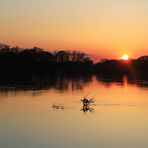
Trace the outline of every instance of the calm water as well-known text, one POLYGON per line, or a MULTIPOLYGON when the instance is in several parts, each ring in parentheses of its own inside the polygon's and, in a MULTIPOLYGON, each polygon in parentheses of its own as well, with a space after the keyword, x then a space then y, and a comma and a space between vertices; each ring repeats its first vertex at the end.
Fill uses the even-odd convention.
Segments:
POLYGON ((147 148, 148 146, 148 86, 146 81, 129 81, 127 77, 118 80, 102 79, 94 77, 83 79, 77 79, 57 78, 56 82, 49 86, 47 84, 45 88, 35 88, 31 85, 25 88, 19 87, 20 88, 8 87, 1 87, 0 96, 0 148, 147 148), (88 97, 95 97, 95 103, 90 108, 84 109, 80 100, 86 95, 89 94, 88 97), (52 107, 53 105, 62 107, 57 109, 52 107))

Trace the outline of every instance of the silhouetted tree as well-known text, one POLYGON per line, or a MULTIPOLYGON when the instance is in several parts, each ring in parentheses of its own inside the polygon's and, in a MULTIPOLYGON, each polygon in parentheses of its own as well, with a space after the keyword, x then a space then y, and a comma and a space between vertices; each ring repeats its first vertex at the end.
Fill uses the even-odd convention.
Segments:
POLYGON ((31 72, 32 71, 36 71, 34 72, 40 71, 49 72, 58 71, 62 70, 63 71, 79 70, 90 67, 90 65, 92 62, 89 57, 85 54, 81 52, 77 52, 75 51, 73 52, 61 50, 62 51, 55 52, 53 53, 45 51, 43 49, 36 47, 28 49, 24 49, 16 47, 11 47, 7 45, 0 44, 0 68, 9 70, 12 69, 17 71, 20 70, 31 72))
POLYGON ((58 62, 63 62, 61 63, 65 62, 69 62, 70 57, 70 53, 63 50, 61 51, 59 51, 55 54, 56 58, 57 63, 58 62))

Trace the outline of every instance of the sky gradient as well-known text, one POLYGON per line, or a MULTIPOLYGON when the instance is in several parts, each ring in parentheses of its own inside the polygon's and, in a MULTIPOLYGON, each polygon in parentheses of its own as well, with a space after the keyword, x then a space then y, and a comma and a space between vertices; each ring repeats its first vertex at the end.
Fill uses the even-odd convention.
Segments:
POLYGON ((16 45, 22 47, 31 47, 36 46, 44 48, 51 51, 60 49, 64 49, 79 50, 95 55, 95 58, 118 58, 124 54, 128 54, 134 58, 147 54, 148 48, 148 0, 0 0, 0 43, 11 44, 9 45, 15 46, 16 45))

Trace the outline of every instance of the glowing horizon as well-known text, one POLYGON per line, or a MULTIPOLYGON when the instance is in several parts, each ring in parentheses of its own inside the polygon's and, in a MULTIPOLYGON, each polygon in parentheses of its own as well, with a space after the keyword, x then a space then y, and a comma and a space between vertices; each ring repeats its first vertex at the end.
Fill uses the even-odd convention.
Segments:
POLYGON ((127 54, 124 54, 121 58, 121 59, 126 61, 127 59, 128 61, 129 57, 127 54))
POLYGON ((37 46, 46 49, 50 51, 64 49, 78 50, 86 52, 96 56, 96 58, 117 58, 125 53, 127 53, 131 57, 136 58, 147 54, 148 44, 147 40, 148 36, 148 32, 147 28, 148 22, 148 1, 144 0, 123 0, 99 0, 101 1, 95 0, 90 1, 88 0, 68 0, 70 1, 64 0, 14 0, 13 1, 7 0, 0 0, 0 19, 1 23, 0 32, 0 43, 9 44, 13 46, 26 47, 30 47, 37 46))

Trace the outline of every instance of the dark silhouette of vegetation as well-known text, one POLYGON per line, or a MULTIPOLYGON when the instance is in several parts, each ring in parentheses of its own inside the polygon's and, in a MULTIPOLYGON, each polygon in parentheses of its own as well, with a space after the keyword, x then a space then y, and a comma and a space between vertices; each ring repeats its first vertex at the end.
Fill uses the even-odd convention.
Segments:
POLYGON ((0 85, 15 84, 20 84, 20 81, 25 87, 25 82, 30 85, 35 84, 33 83, 43 86, 48 86, 48 81, 53 82, 54 87, 61 90, 69 87, 69 81, 73 82, 72 83, 71 89, 81 89, 82 87, 81 83, 80 83, 82 79, 90 82, 92 75, 98 75, 102 77, 108 77, 115 79, 115 80, 124 75, 127 75, 133 79, 136 79, 140 77, 145 78, 143 79, 148 80, 148 56, 143 56, 137 59, 130 59, 126 61, 122 60, 115 60, 117 59, 112 60, 104 59, 99 62, 94 64, 88 55, 82 52, 78 51, 66 51, 64 50, 53 52, 44 51, 43 49, 36 47, 29 49, 24 49, 17 47, 13 47, 6 45, 0 44, 0 85))
POLYGON ((82 71, 91 67, 92 66, 92 62, 88 56, 84 53, 76 51, 71 51, 73 52, 67 51, 58 51, 53 53, 45 51, 42 49, 36 47, 29 49, 23 49, 16 47, 12 47, 5 45, 0 45, 0 70, 4 72, 7 72, 11 71, 11 73, 15 71, 19 72, 17 71, 32 72, 36 73, 38 72, 45 73, 50 73, 58 71, 58 72, 63 71, 67 71, 71 72, 78 71, 82 71))
POLYGON ((101 60, 101 62, 94 64, 94 72, 97 74, 107 75, 105 74, 109 75, 117 75, 115 74, 122 75, 134 75, 136 76, 138 74, 147 74, 148 72, 148 56, 144 56, 142 57, 141 57, 137 59, 130 59, 126 61, 124 60, 101 60))

